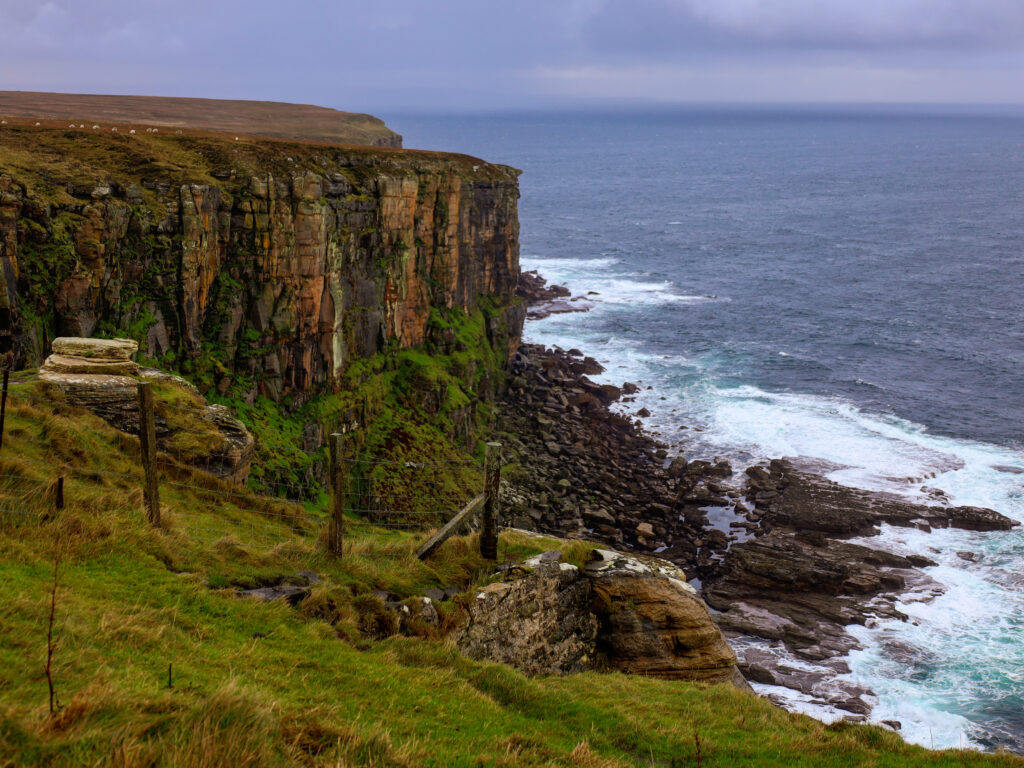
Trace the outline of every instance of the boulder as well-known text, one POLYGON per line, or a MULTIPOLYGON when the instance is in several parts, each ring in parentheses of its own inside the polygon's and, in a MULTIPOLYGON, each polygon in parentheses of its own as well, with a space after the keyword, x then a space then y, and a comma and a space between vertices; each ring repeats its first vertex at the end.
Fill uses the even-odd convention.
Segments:
POLYGON ((90 359, 117 361, 130 361, 138 349, 138 343, 129 339, 101 339, 74 337, 60 337, 53 339, 51 346, 53 353, 57 355, 90 359))
POLYGON ((639 674, 663 678, 732 683, 747 687, 736 667, 736 656, 713 621, 705 604, 687 582, 682 571, 669 563, 652 558, 640 558, 606 550, 595 550, 585 570, 592 586, 592 608, 600 622, 598 647, 607 657, 612 667, 628 674, 639 674))
POLYGON ((469 622, 458 639, 459 648, 466 656, 509 664, 530 675, 561 675, 593 668, 598 619, 589 611, 590 586, 575 567, 564 563, 544 561, 521 580, 491 584, 481 590, 469 610, 469 622))
POLYGON ((139 366, 131 359, 139 347, 135 341, 122 339, 99 339, 72 337, 60 337, 53 340, 52 345, 53 353, 43 363, 40 370, 44 375, 71 374, 93 374, 131 376, 139 373, 139 366))

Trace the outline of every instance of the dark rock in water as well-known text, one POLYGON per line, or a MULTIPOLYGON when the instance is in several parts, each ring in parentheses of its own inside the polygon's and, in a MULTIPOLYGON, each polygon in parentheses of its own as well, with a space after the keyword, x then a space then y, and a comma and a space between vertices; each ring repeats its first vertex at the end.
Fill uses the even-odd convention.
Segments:
POLYGON ((961 559, 970 562, 974 563, 979 561, 979 555, 976 553, 968 551, 959 551, 955 554, 961 559))
POLYGON ((753 498, 769 524, 803 530, 816 530, 828 535, 847 536, 870 534, 877 525, 884 523, 906 527, 919 527, 920 521, 931 527, 952 527, 976 531, 1008 530, 1020 523, 992 510, 975 507, 948 507, 913 504, 891 495, 842 486, 823 477, 797 469, 789 459, 772 460, 769 473, 758 467, 748 468, 748 498, 753 498))
POLYGON ((837 708, 860 715, 867 716, 871 711, 871 707, 859 697, 852 697, 836 703, 837 708))
POLYGON ((516 294, 525 299, 529 303, 538 303, 571 296, 570 290, 564 286, 558 285, 550 285, 536 270, 520 272, 516 294))
POLYGON ((921 555, 911 554, 907 556, 908 562, 915 567, 921 568, 922 567, 933 567, 939 565, 936 561, 921 555))
POLYGON ((1020 467, 1003 465, 993 465, 993 469, 1000 472, 1014 474, 1024 474, 1024 468, 1020 467))
POLYGON ((745 678, 752 682, 769 685, 777 685, 778 682, 775 676, 769 668, 760 664, 751 664, 739 665, 739 669, 745 678))
POLYGON ((895 720, 882 720, 881 723, 883 725, 894 731, 901 731, 902 727, 901 721, 895 720))
POLYGON ((872 616, 904 618, 894 607, 895 596, 910 579, 923 583, 927 578, 915 571, 907 558, 848 543, 828 540, 810 541, 810 537, 777 530, 769 535, 731 546, 718 576, 705 583, 704 596, 710 606, 720 612, 715 618, 723 629, 783 641, 793 650, 806 652, 809 657, 823 658, 844 653, 856 644, 843 628, 850 624, 863 624, 872 616))

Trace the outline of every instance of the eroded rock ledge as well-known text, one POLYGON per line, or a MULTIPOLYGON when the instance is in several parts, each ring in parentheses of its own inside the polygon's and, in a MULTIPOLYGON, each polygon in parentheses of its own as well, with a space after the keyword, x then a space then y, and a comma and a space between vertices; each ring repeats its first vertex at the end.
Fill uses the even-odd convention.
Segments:
POLYGON ((184 463, 230 481, 241 483, 248 477, 255 441, 245 426, 224 406, 207 404, 194 387, 179 377, 151 368, 142 368, 132 360, 139 346, 134 340, 61 337, 52 342, 53 352, 40 367, 40 379, 58 389, 69 404, 88 409, 119 430, 138 435, 139 417, 137 386, 140 379, 150 380, 177 392, 173 404, 157 399, 155 419, 158 449, 184 463))
POLYGON ((470 657, 507 663, 529 674, 565 674, 597 668, 609 668, 632 674, 716 683, 729 682, 743 688, 749 688, 736 668, 736 657, 704 605, 679 568, 663 560, 630 556, 597 548, 583 570, 562 561, 559 552, 544 553, 509 571, 513 579, 494 583, 481 590, 471 607, 469 622, 458 638, 459 648, 470 657))

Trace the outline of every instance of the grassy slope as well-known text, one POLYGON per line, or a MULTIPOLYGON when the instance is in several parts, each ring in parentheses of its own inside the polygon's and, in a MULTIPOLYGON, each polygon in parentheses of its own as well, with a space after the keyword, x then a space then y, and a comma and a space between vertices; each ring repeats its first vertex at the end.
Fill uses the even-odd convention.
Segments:
MULTIPOLYGON (((43 407, 25 398, 39 394, 36 384, 15 385, 0 465, 0 560, 0 765, 220 766, 271 765, 489 765, 920 766, 1023 765, 1017 758, 956 752, 927 753, 876 727, 829 727, 728 688, 593 673, 557 679, 528 679, 508 668, 465 660, 431 628, 413 625, 411 635, 369 640, 357 630, 374 626, 379 605, 367 592, 378 587, 411 597, 430 585, 471 585, 484 579, 488 569, 474 554, 472 538, 451 541, 426 565, 411 556, 419 536, 368 532, 350 541, 340 562, 319 555, 315 532, 272 549, 252 545, 250 524, 290 527, 289 521, 264 517, 281 503, 247 495, 213 508, 201 491, 165 485, 166 531, 144 526, 134 460, 134 441, 75 409, 43 407), (305 569, 317 570, 326 580, 298 610, 236 598, 230 584, 264 584, 305 569), (50 718, 43 669, 50 591, 58 553, 57 633, 54 675, 62 709, 50 718), (52 508, 54 466, 77 468, 68 484, 68 507, 46 520, 36 516, 52 508), (204 541, 191 534, 206 517, 228 536, 204 541), (174 665, 174 688, 167 688, 167 664, 174 665), (28 504, 11 504, 29 490, 28 504)), ((503 533, 502 556, 512 558, 557 546, 578 561, 587 547, 503 533)), ((458 620, 458 601, 444 604, 446 627, 458 620)))
POLYGON ((70 119, 91 125, 100 120, 108 130, 111 123, 132 125, 168 127, 186 130, 210 130, 252 134, 270 137, 351 144, 372 144, 399 138, 380 120, 370 115, 344 112, 317 106, 274 102, 142 96, 120 96, 11 91, 0 91, 0 116, 7 117, 58 119, 65 123, 70 119))

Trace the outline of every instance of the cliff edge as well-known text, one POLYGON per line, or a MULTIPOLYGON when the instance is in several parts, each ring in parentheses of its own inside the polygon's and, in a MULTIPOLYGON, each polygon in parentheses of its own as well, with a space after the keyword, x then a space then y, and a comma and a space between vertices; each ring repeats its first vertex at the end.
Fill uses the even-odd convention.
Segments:
POLYGON ((0 91, 0 117, 86 122, 82 127, 90 129, 99 121, 103 130, 109 131, 112 124, 125 124, 132 127, 154 126, 189 131, 219 131, 285 139, 400 148, 403 137, 388 128, 382 120, 367 114, 345 112, 320 106, 262 101, 143 96, 99 95, 17 91, 0 91))

